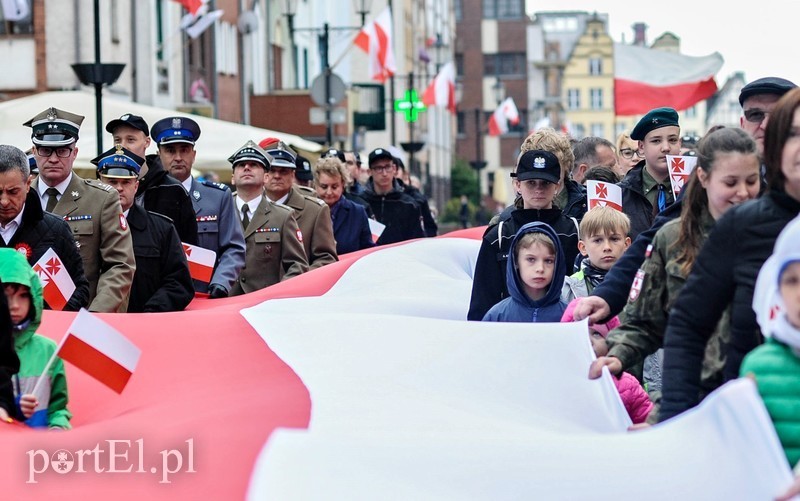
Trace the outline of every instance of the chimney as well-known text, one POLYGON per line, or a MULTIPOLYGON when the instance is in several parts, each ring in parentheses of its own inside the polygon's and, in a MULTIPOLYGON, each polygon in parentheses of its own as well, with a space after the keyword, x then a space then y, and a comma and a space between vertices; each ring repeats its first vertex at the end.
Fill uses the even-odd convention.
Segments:
POLYGON ((647 45, 646 38, 646 31, 648 26, 642 22, 638 22, 632 25, 634 33, 634 38, 633 45, 645 47, 647 45))

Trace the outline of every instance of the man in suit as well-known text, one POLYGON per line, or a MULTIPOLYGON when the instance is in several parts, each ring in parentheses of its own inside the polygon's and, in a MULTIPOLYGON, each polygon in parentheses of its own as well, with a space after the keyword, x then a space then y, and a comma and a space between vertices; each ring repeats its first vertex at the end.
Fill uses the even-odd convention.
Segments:
POLYGON ((294 183, 296 167, 296 153, 282 141, 269 138, 262 141, 260 145, 274 159, 265 176, 266 194, 270 201, 280 203, 290 207, 294 210, 310 269, 315 269, 338 260, 329 207, 324 202, 313 195, 303 193, 294 183))
POLYGON ((211 299, 227 297, 244 264, 245 258, 245 243, 241 225, 237 220, 232 196, 229 188, 223 184, 207 181, 199 182, 192 177, 191 171, 196 155, 194 146, 201 132, 198 124, 189 117, 167 117, 152 125, 151 136, 158 146, 158 154, 164 168, 181 183, 189 194, 194 207, 198 229, 198 245, 215 252, 217 256, 213 274, 209 285, 195 280, 195 291, 208 294, 211 299))
POLYGON ((238 295, 257 290, 298 275, 308 270, 308 265, 302 243, 299 239, 299 229, 291 208, 270 202, 264 195, 263 181, 265 173, 274 159, 253 141, 249 141, 229 158, 233 168, 233 181, 236 188, 235 203, 244 231, 246 243, 246 261, 230 295, 238 295))
POLYGON ((39 177, 31 184, 43 209, 63 217, 70 227, 82 258, 85 275, 89 282, 90 305, 88 310, 98 312, 125 312, 135 269, 135 263, 131 235, 122 212, 117 192, 109 186, 95 180, 83 179, 73 172, 73 165, 78 153, 76 144, 79 137, 79 129, 84 117, 51 107, 35 116, 24 125, 32 128, 33 151, 39 170, 39 177))

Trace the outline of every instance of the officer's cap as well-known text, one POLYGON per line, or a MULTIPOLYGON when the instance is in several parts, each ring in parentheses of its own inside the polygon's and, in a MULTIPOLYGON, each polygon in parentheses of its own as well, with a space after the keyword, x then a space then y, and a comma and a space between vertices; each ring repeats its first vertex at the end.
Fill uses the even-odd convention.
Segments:
POLYGON ((146 121, 141 116, 130 114, 123 114, 120 118, 112 120, 106 125, 106 131, 113 134, 115 129, 120 126, 128 126, 143 132, 146 136, 150 136, 150 130, 146 121))
POLYGON ((739 103, 743 106, 744 101, 751 96, 763 94, 770 94, 782 96, 790 90, 796 87, 794 83, 785 79, 777 77, 766 77, 755 80, 744 86, 741 91, 739 97, 739 103))
POLYGON ((97 171, 98 175, 114 178, 138 178, 140 169, 145 160, 120 145, 117 145, 107 150, 90 161, 97 166, 97 171))
POLYGON ((234 169, 237 163, 248 161, 252 161, 260 164, 265 170, 269 168, 273 161, 273 157, 261 148, 261 147, 251 140, 249 140, 232 155, 228 159, 234 169))
POLYGON ((268 138, 259 143, 265 151, 273 157, 271 167, 281 167, 293 169, 296 169, 296 161, 297 153, 293 150, 285 143, 279 140, 267 141, 267 139, 275 139, 273 138, 268 138))
POLYGON ((34 145, 41 146, 56 147, 68 145, 78 140, 79 136, 79 129, 85 117, 51 107, 37 115, 23 124, 25 126, 32 127, 32 141, 34 145))
POLYGON ((35 175, 39 175, 38 165, 36 162, 35 157, 33 152, 33 148, 29 148, 25 153, 27 157, 29 165, 30 173, 35 175))
POLYGON ((641 118, 637 124, 633 129, 630 136, 634 140, 644 140, 646 135, 650 132, 657 129, 668 126, 679 126, 678 114, 673 108, 663 107, 651 110, 641 118))
POLYGON ((156 122, 152 127, 151 132, 151 136, 157 145, 161 145, 175 143, 186 143, 194 145, 199 138, 201 133, 199 125, 193 120, 187 117, 167 117, 156 122))

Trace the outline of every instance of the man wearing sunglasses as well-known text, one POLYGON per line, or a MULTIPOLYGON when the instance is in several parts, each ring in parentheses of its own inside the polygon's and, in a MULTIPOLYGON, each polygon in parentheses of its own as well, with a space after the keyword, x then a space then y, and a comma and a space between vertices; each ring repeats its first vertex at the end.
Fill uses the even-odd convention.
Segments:
POLYGON ((763 153, 764 136, 770 114, 778 100, 787 92, 795 87, 795 84, 782 78, 774 77, 767 77, 753 81, 742 88, 739 98, 743 113, 740 119, 740 126, 754 138, 758 146, 759 153, 763 153))
POLYGON ((112 187, 95 180, 83 179, 72 171, 78 150, 76 144, 79 137, 79 128, 85 117, 50 107, 22 125, 32 128, 33 153, 39 170, 39 176, 30 184, 43 209, 63 217, 70 227, 83 262, 85 276, 89 282, 89 310, 97 312, 126 312, 135 268, 131 234, 122 212, 118 193, 112 187))

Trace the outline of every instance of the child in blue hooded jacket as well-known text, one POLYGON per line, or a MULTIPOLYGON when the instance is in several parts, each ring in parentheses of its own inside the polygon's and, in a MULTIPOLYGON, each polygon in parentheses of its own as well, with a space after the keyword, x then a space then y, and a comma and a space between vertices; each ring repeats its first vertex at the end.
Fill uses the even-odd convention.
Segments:
POLYGON ((561 299, 561 293, 566 273, 566 267, 564 255, 557 233, 547 224, 539 222, 532 222, 521 227, 512 240, 510 247, 512 251, 507 262, 506 273, 507 286, 510 296, 493 306, 483 317, 483 321, 516 322, 559 322, 567 306, 561 299))

